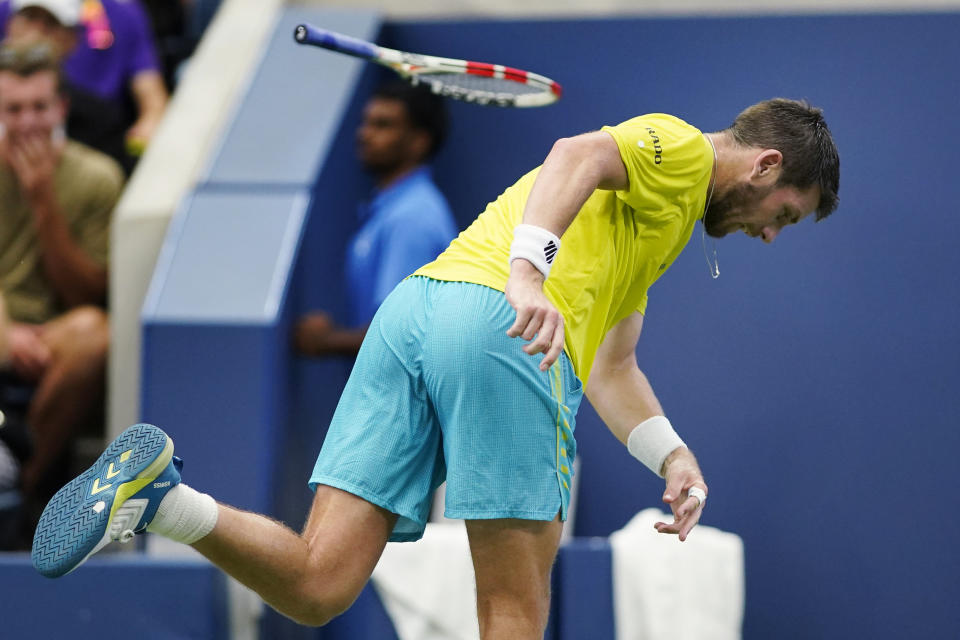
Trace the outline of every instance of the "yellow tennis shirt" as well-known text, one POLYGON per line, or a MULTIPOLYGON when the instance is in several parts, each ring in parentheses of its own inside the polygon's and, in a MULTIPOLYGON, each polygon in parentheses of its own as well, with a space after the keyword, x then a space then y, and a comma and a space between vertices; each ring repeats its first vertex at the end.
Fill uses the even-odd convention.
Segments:
MULTIPOLYGON (((636 310, 645 313, 648 289, 672 263, 684 247, 704 209, 713 163, 712 146, 699 130, 672 115, 650 114, 636 117, 616 126, 602 128, 615 139, 628 174, 629 187, 621 191, 596 190, 588 199, 562 237, 562 245, 544 285, 544 292, 565 318, 565 349, 580 380, 587 381, 596 352, 609 329, 636 310)), ((530 171, 501 195, 435 260, 414 273, 440 280, 472 282, 503 291, 509 275, 509 255, 515 227, 521 223, 526 200, 540 168, 530 171)))

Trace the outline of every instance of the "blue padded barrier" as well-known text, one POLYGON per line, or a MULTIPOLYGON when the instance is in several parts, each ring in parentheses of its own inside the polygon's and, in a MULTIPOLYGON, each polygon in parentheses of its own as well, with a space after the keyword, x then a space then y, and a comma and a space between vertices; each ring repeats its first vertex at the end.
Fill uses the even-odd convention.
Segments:
POLYGON ((607 538, 590 537, 574 539, 560 548, 554 570, 553 616, 552 620, 557 640, 575 640, 583 637, 592 640, 615 640, 614 630, 611 569, 612 565, 611 547, 607 538))
POLYGON ((42 640, 54 638, 106 638, 120 635, 145 640, 228 640, 230 633, 223 573, 205 561, 156 559, 137 554, 113 554, 93 558, 76 571, 60 579, 52 580, 40 576, 33 568, 28 554, 0 553, 0 637, 19 640, 42 640))
POLYGON ((381 21, 374 12, 359 10, 314 9, 292 6, 283 11, 250 88, 216 157, 209 169, 205 182, 230 185, 293 185, 301 187, 312 185, 328 155, 359 77, 366 69, 366 62, 313 47, 297 45, 293 40, 294 27, 301 22, 309 22, 364 39, 375 39, 381 21))
POLYGON ((287 286, 286 273, 292 266, 307 201, 302 191, 244 192, 201 189, 171 226, 144 309, 143 420, 167 428, 188 465, 187 480, 229 503, 244 508, 270 512, 273 502, 273 469, 278 463, 276 440, 282 432, 287 384, 288 338, 282 322, 287 286))
MULTIPOLYGON (((56 581, 43 578, 34 571, 27 554, 0 554, 0 583, 4 597, 0 599, 0 620, 4 620, 1 637, 22 640, 59 637, 87 638, 115 632, 117 628, 135 629, 137 637, 147 640, 216 640, 229 637, 224 574, 205 561, 157 559, 141 555, 116 554, 95 557, 74 573, 56 581)), ((551 619, 545 638, 552 640, 612 640, 614 636, 612 613, 611 551, 605 538, 578 538, 561 548, 554 569, 551 619)), ((350 610, 321 629, 298 626, 271 610, 266 612, 262 637, 313 640, 396 640, 396 633, 372 585, 368 584, 350 610)))
POLYGON ((309 195, 298 189, 239 186, 231 188, 204 186, 197 191, 171 227, 157 264, 152 285, 144 305, 143 316, 155 323, 178 324, 197 324, 262 325, 274 321, 279 314, 287 288, 288 274, 294 262, 309 195))

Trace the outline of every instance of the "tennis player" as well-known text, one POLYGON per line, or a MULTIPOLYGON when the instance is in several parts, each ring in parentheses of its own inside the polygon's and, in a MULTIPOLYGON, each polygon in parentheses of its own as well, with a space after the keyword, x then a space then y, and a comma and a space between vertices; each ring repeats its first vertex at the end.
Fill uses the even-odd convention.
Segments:
POLYGON ((666 479, 663 500, 672 507, 673 521, 656 523, 658 531, 685 539, 701 517, 708 488, 693 454, 672 428, 635 358, 650 286, 672 264, 700 220, 712 237, 740 231, 769 243, 785 228, 811 215, 820 220, 836 209, 839 180, 839 156, 819 108, 778 98, 749 107, 725 131, 705 134, 674 116, 651 114, 555 143, 544 163, 505 191, 436 259, 399 284, 375 315, 309 481, 316 499, 301 535, 266 517, 233 509, 181 483, 172 442, 158 427, 136 424, 121 435, 90 470, 63 488, 47 507, 36 533, 32 558, 39 572, 54 578, 73 569, 105 543, 147 530, 191 545, 278 610, 303 624, 321 625, 348 608, 368 580, 388 540, 413 541, 423 535, 433 490, 446 478, 446 516, 465 519, 477 581, 479 627, 483 639, 543 638, 549 610, 549 579, 569 501, 575 419, 583 390, 611 430, 645 466, 666 479))

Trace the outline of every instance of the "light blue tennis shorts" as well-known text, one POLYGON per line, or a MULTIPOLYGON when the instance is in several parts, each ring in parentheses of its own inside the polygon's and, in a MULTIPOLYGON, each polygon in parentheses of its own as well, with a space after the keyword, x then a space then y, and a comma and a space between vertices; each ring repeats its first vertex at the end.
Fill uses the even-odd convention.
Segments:
POLYGON ((422 537, 436 487, 447 480, 445 515, 450 518, 475 519, 515 518, 550 521, 559 514, 566 520, 576 443, 574 438, 575 416, 582 397, 582 386, 565 354, 545 373, 538 369, 543 355, 530 356, 522 351, 525 341, 505 335, 516 316, 503 293, 481 285, 413 277, 401 282, 384 302, 373 319, 339 403, 309 482, 312 489, 322 483, 353 493, 400 516, 392 534, 391 541, 413 541, 422 537))

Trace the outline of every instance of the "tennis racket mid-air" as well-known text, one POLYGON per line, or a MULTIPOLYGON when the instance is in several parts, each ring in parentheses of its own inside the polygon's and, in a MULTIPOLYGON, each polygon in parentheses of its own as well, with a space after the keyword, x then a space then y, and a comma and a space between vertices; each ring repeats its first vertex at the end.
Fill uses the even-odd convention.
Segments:
POLYGON ((542 75, 506 66, 409 53, 379 46, 372 43, 306 24, 296 26, 294 37, 298 43, 316 46, 361 58, 389 67, 412 84, 425 84, 436 94, 468 102, 506 107, 536 107, 551 104, 561 97, 562 89, 559 84, 542 75))

